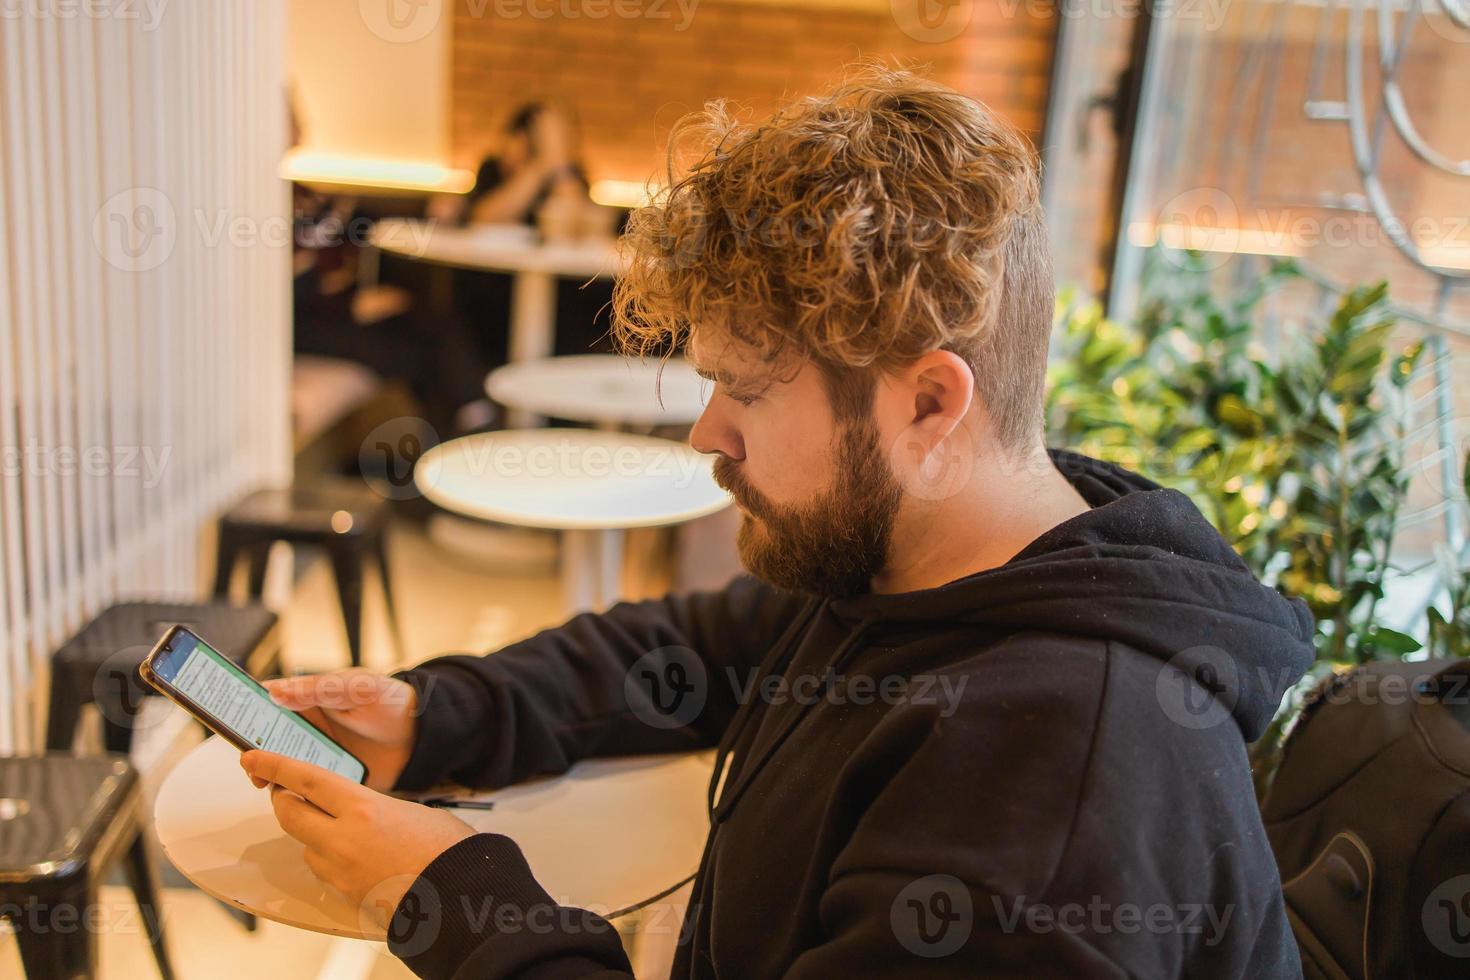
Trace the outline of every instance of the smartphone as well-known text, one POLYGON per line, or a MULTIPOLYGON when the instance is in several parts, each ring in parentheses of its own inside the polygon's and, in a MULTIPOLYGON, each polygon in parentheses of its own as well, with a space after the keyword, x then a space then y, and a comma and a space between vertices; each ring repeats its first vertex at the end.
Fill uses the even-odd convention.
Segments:
POLYGON ((362 784, 368 774, 364 763, 299 714, 276 704, 263 686, 184 625, 171 626, 139 667, 142 679, 242 751, 262 749, 317 765, 362 784))

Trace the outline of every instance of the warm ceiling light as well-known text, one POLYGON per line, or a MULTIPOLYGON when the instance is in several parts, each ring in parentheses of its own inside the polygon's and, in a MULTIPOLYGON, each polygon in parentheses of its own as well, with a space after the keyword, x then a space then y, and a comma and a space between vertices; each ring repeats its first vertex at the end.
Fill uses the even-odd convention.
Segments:
POLYGON ((292 151, 282 159, 279 174, 286 179, 299 182, 377 188, 452 193, 464 193, 474 185, 474 175, 468 170, 456 169, 433 163, 377 159, 308 151, 292 151))
POLYGON ((1303 251, 1285 235, 1248 228, 1216 227, 1168 223, 1155 225, 1149 222, 1134 222, 1128 227, 1128 241, 1136 247, 1147 248, 1159 243, 1173 249, 1223 253, 1299 257, 1303 251))
POLYGON ((632 209, 645 206, 649 203, 651 195, 647 183, 640 181, 607 179, 594 182, 589 189, 589 194, 592 200, 599 205, 632 209))
POLYGON ((1470 270, 1470 248, 1462 245, 1446 244, 1432 245, 1419 243, 1420 259, 1426 264, 1441 269, 1470 270))

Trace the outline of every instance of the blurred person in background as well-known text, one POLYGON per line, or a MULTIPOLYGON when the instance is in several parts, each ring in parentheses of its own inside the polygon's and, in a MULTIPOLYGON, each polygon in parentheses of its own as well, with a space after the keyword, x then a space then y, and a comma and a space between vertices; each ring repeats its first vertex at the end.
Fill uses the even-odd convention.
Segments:
MULTIPOLYGON (((545 242, 569 241, 587 236, 610 237, 620 228, 622 214, 595 204, 589 196, 589 182, 578 156, 575 130, 565 113, 551 103, 527 102, 514 110, 505 124, 498 152, 485 156, 478 168, 474 186, 464 195, 443 195, 430 200, 427 217, 454 225, 519 225, 535 227, 545 242)), ((579 281, 564 278, 558 282, 555 353, 560 355, 611 351, 609 340, 611 285, 607 280, 579 281)), ((472 324, 482 357, 493 366, 508 361, 507 331, 512 277, 503 273, 457 270, 454 289, 458 311, 472 324)))
POLYGON ((477 171, 475 184, 466 194, 436 198, 430 205, 429 217, 457 224, 536 224, 538 214, 549 201, 566 201, 590 205, 587 177, 576 157, 575 136, 565 114, 550 104, 531 102, 518 107, 507 121, 498 155, 485 156, 477 171))
MULTIPOLYGON (((453 316, 431 316, 416 309, 411 294, 395 286, 359 282, 360 247, 371 219, 357 213, 355 198, 325 194, 293 182, 293 303, 295 353, 344 359, 365 365, 385 381, 400 381, 410 390, 429 422, 439 433, 454 435, 483 428, 494 420, 494 410, 482 388, 486 370, 463 321, 453 316)), ((300 128, 294 108, 290 112, 292 145, 300 143, 300 128)))

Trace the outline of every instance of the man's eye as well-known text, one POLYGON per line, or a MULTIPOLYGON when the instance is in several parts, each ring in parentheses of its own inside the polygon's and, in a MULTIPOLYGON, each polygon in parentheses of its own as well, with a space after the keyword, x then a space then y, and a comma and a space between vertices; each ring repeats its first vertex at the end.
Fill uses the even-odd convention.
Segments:
POLYGON ((727 396, 744 407, 748 407, 756 401, 759 396, 751 395, 744 395, 736 393, 731 393, 727 396))

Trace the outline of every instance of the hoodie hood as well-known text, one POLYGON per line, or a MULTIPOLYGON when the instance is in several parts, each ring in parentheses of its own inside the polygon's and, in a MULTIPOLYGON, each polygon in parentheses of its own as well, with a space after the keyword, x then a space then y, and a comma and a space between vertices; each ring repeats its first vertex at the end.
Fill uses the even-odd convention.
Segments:
POLYGON ((833 600, 828 607, 838 618, 871 633, 893 623, 966 622, 1005 632, 1037 631, 1067 633, 1118 642, 1186 672, 1234 717, 1246 742, 1260 738, 1285 693, 1313 662, 1313 621, 1305 603, 1261 584, 1184 493, 1161 487, 1122 468, 1070 452, 1052 450, 1052 461, 1092 508, 1050 530, 1004 564, 933 589, 892 595, 866 594, 833 600))

